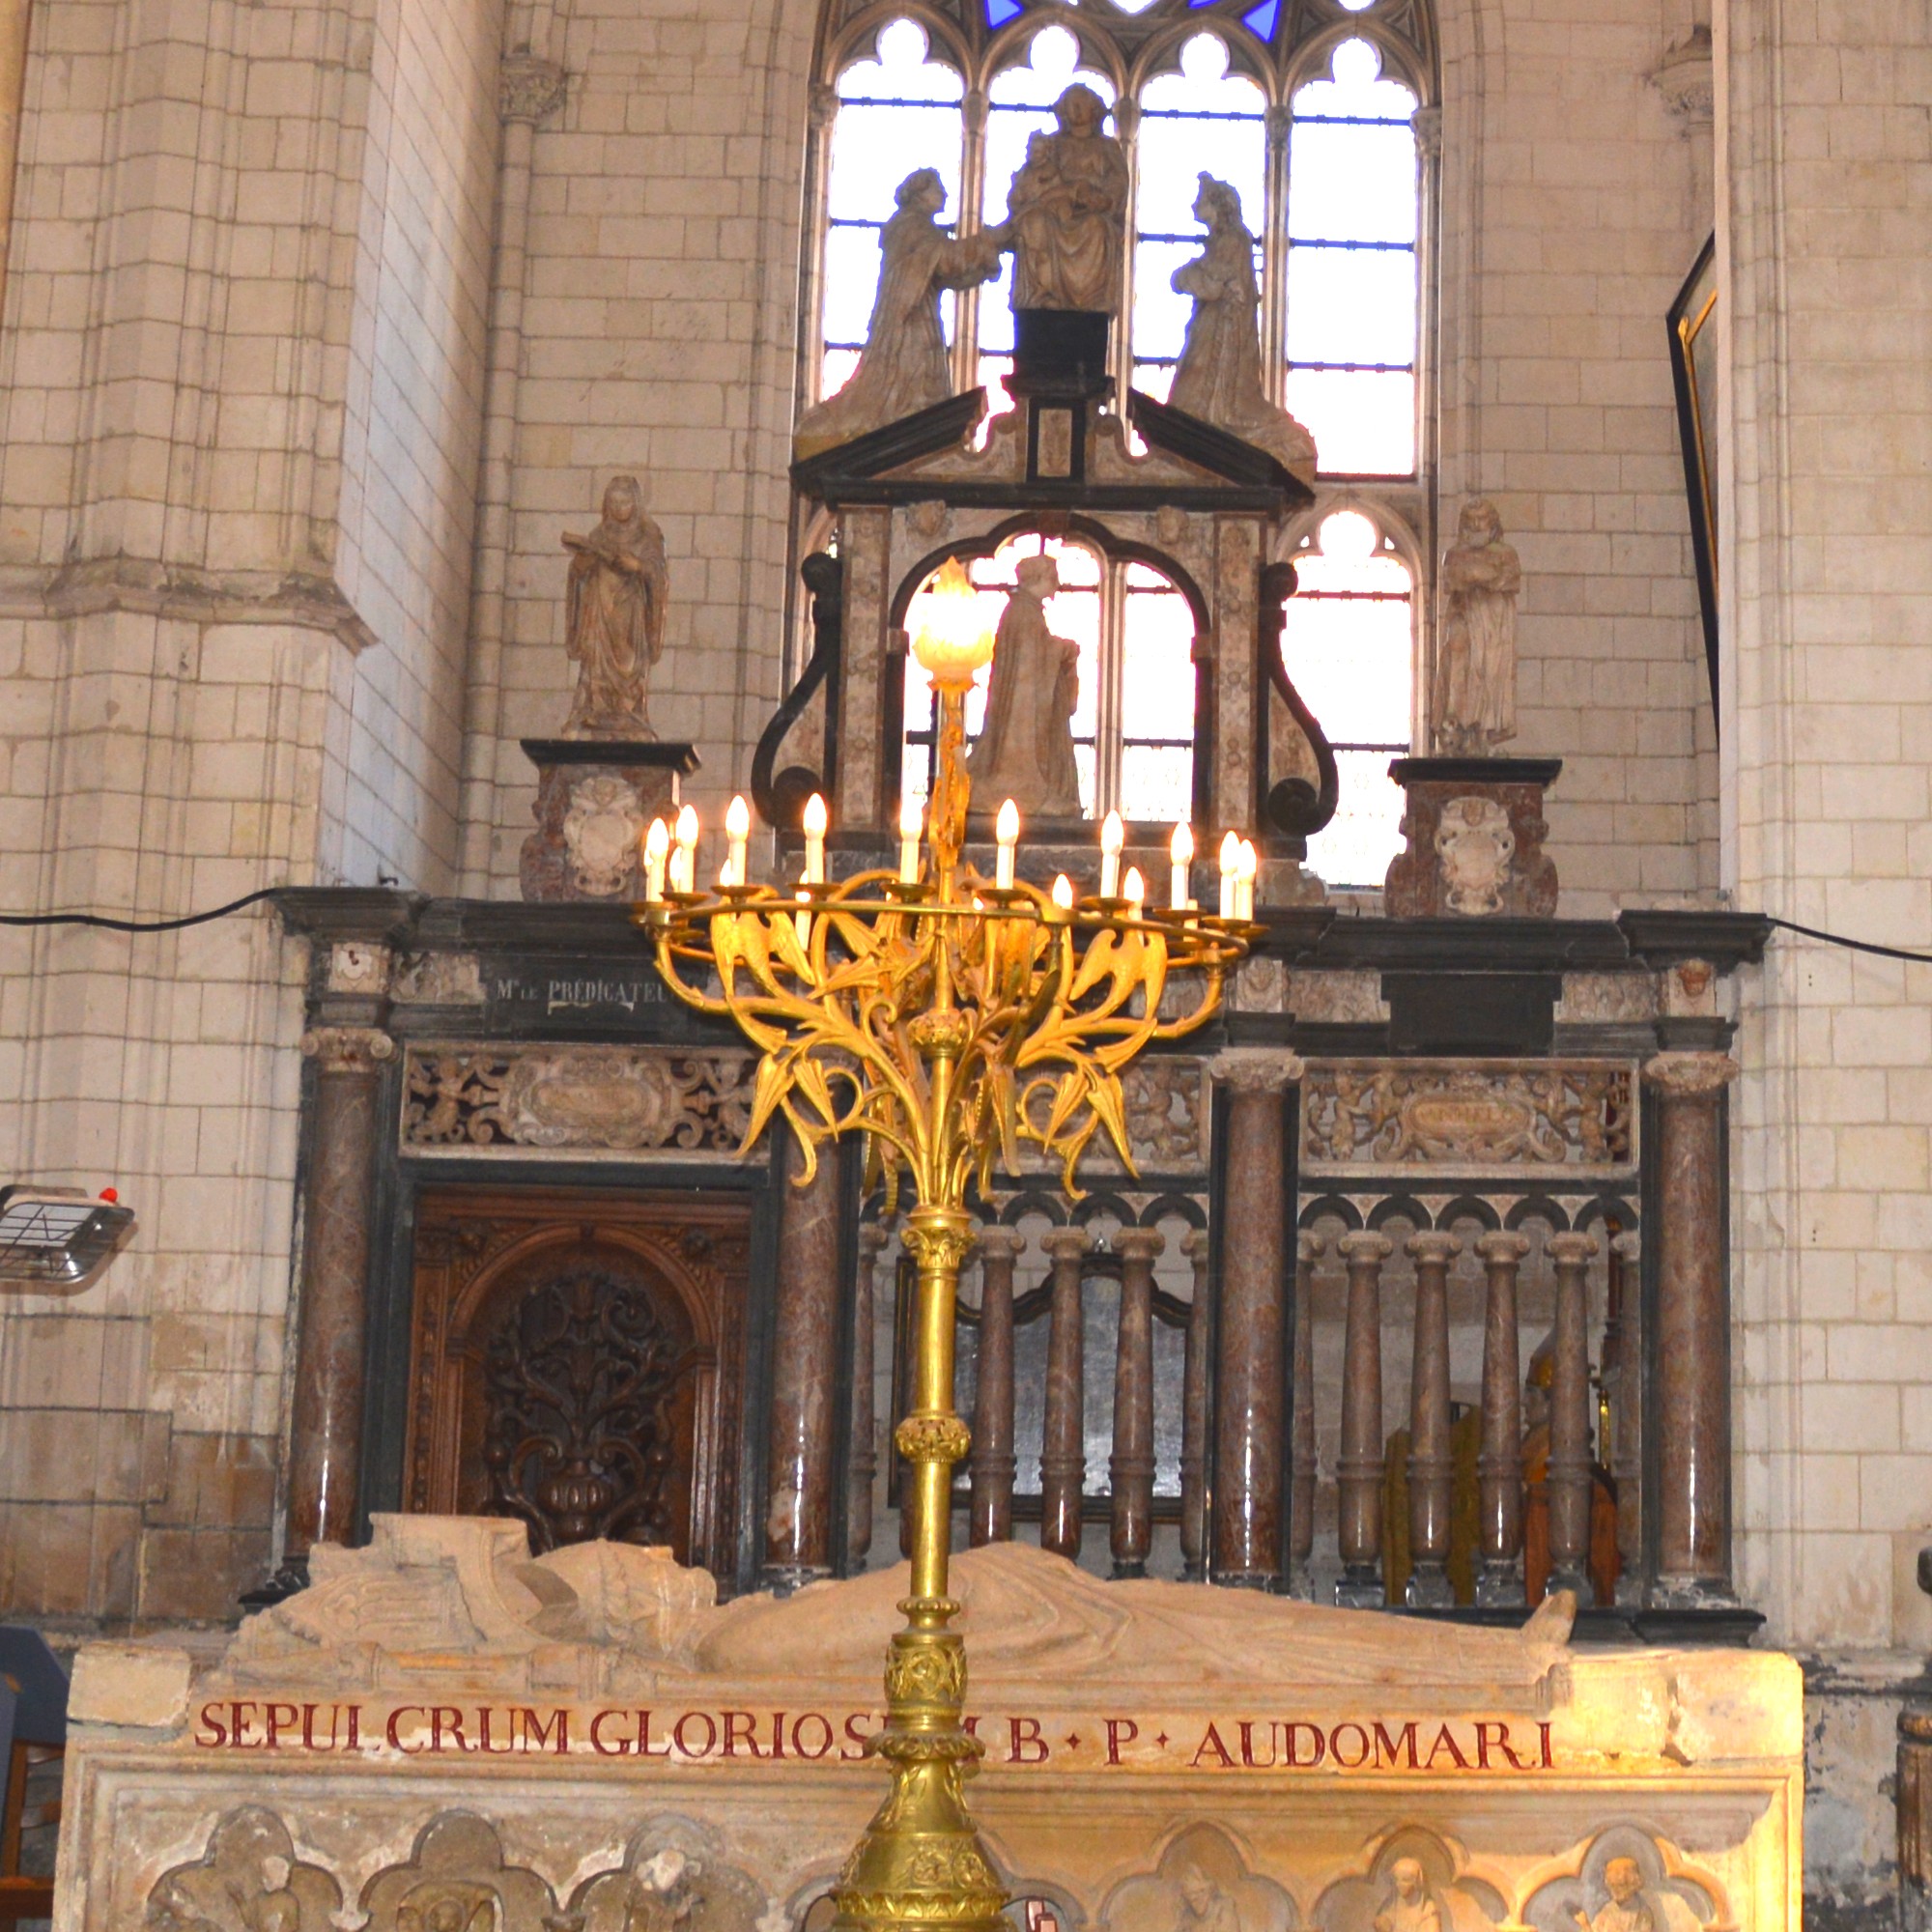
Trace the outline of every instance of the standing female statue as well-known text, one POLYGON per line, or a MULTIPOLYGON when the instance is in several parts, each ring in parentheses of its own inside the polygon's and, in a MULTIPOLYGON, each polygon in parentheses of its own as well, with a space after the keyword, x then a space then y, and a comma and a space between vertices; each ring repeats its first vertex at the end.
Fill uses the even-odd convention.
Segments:
POLYGON ((1023 813, 1036 817, 1075 818, 1082 812, 1071 723, 1078 693, 1078 646, 1051 632, 1042 606, 1060 587, 1056 563, 1051 556, 1028 556, 1017 564, 1017 586, 1009 596, 997 630, 982 729, 968 761, 976 811, 993 812, 1009 797, 1023 813))
POLYGON ((1041 308, 1119 314, 1129 173, 1120 143, 1100 128, 1108 107, 1091 88, 1077 83, 1065 91, 1053 108, 1058 131, 1031 138, 1025 163, 1013 179, 1009 197, 1009 217, 1003 230, 988 232, 1009 238, 1016 256, 1012 304, 1015 309, 1041 308))
POLYGON ((1168 399, 1171 406, 1263 448, 1304 482, 1313 483, 1317 466, 1315 441, 1305 427, 1287 411, 1268 402, 1263 382, 1259 327, 1260 291, 1254 269, 1254 238, 1244 225, 1238 195, 1233 186, 1203 172, 1192 213, 1208 230, 1204 252, 1175 271, 1171 286, 1195 301, 1168 399))
POLYGON ((579 667, 579 682, 564 733, 571 737, 651 740, 655 735, 647 719, 647 671, 661 658, 669 584, 662 530, 643 511, 637 478, 618 474, 606 488, 602 520, 587 537, 564 534, 562 544, 571 554, 566 597, 566 646, 570 660, 579 667))
POLYGON ((1004 231, 996 229, 960 240, 953 240, 937 221, 947 194, 938 172, 923 167, 906 178, 895 191, 896 211, 881 229, 882 268, 865 346, 854 373, 842 388, 805 414, 794 435, 794 455, 805 458, 951 398, 954 390, 938 310, 941 290, 970 287, 997 276, 1004 231))
POLYGON ((1447 755, 1487 754, 1516 734, 1516 618, 1522 575, 1518 552, 1503 540, 1499 515, 1488 499, 1471 499, 1461 512, 1458 543, 1444 554, 1442 569, 1443 616, 1434 694, 1433 723, 1436 751, 1447 755))

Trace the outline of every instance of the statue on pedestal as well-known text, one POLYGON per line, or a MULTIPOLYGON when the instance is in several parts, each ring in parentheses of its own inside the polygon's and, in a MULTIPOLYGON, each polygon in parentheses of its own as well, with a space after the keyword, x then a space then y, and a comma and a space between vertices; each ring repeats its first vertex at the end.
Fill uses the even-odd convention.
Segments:
POLYGON ((1374 1919, 1375 1932, 1441 1932, 1441 1912, 1429 1890, 1425 1869, 1417 1859, 1406 1857, 1396 1860, 1391 1869, 1395 1893, 1374 1919))
POLYGON ((1516 615, 1522 572, 1517 551, 1503 541, 1499 514, 1487 499, 1471 499, 1461 512, 1458 543, 1444 554, 1442 573, 1443 613, 1433 698, 1433 730, 1437 753, 1454 756, 1483 755, 1516 735, 1516 615))
POLYGON ((1005 229, 995 229, 955 241, 938 222, 947 193, 937 170, 923 168, 906 177, 895 192, 896 211, 881 230, 882 260, 877 293, 859 363, 844 387, 804 414, 794 435, 794 453, 801 457, 812 455, 951 398, 954 390, 937 306, 941 290, 975 286, 998 275, 1005 229))
POLYGON ((1254 238, 1245 226, 1238 196, 1233 186, 1203 172, 1192 213, 1208 230, 1203 253, 1175 271, 1171 285, 1195 302, 1168 399, 1171 405, 1269 452, 1292 473, 1312 485, 1317 468, 1316 444, 1308 430, 1287 411, 1267 401, 1263 379, 1259 328, 1260 291, 1254 269, 1254 238))
POLYGON ((1078 646, 1051 632, 1042 606, 1060 587, 1056 564, 1051 556, 1030 556, 1018 562, 1016 589, 1010 594, 997 630, 982 729, 967 763, 976 810, 991 812, 1009 797, 1024 815, 1074 819, 1082 810, 1071 724, 1078 692, 1078 646))
POLYGON ((1628 1857, 1611 1858, 1604 1867, 1604 1881, 1610 1897, 1592 1918, 1579 1910, 1573 1915, 1581 1932, 1654 1932, 1655 1916, 1643 1899, 1643 1874, 1636 1861, 1628 1857))
POLYGON ((662 530, 643 510, 637 477, 618 474, 606 487, 601 523, 585 537, 564 534, 562 544, 571 554, 566 597, 566 646, 570 661, 579 667, 578 686, 563 734, 568 738, 654 739, 646 709, 648 668, 662 656, 669 582, 662 530))
POLYGON ((1121 143, 1100 128, 1108 107, 1091 88, 1077 83, 1065 91, 1054 106, 1057 132, 1035 134, 1029 142, 1026 161, 1014 178, 1009 195, 1009 218, 996 234, 1015 252, 1013 309, 1059 309, 1116 315, 1120 311, 1129 174, 1121 143))

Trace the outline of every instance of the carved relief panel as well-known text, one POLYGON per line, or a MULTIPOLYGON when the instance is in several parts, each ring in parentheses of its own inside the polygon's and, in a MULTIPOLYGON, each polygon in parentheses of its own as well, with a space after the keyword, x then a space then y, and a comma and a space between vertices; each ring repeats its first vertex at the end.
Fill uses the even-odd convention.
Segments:
POLYGON ((426 1193, 418 1203, 405 1503, 413 1512, 502 1515, 524 1521, 536 1551, 595 1538, 672 1548, 680 1560, 728 1574, 733 1566, 750 1208, 727 1195, 541 1189, 518 1193, 453 1186, 426 1193))

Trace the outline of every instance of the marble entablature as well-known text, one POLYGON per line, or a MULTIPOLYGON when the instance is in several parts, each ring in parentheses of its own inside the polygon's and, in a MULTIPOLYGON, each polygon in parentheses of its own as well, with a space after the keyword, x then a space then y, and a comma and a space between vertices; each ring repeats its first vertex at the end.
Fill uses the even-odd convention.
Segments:
MULTIPOLYGON (((575 1932, 783 1932, 822 1897, 879 1790, 864 1741, 879 1724, 879 1666, 903 1572, 717 1604, 711 1577, 639 1548, 586 1544, 530 1560, 520 1524, 487 1519, 379 1517, 369 1549, 318 1552, 312 1588, 248 1622, 218 1657, 156 1645, 97 1645, 79 1656, 57 1932, 143 1924, 159 1932, 513 1932, 568 1926, 575 1932)), ((1565 1597, 1518 1632, 1435 1627, 1251 1595, 1157 1582, 1104 1583, 1027 1545, 998 1545, 964 1555, 955 1569, 974 1676, 969 1711, 988 1750, 973 1802, 1015 1894, 1045 1900, 1067 1932, 1097 1922, 1126 1932, 1370 1932, 1370 1927, 1566 1928, 1613 1905, 1605 1869, 1630 1858, 1658 1928, 1795 1925, 1803 1685, 1790 1660, 1752 1652, 1573 1651, 1565 1597)))

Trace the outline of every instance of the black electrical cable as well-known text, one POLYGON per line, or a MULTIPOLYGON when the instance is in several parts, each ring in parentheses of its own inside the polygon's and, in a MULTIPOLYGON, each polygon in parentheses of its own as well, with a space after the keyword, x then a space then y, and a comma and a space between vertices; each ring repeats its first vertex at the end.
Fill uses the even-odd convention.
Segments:
POLYGON ((282 887, 258 890, 221 906, 205 912, 175 919, 153 922, 127 921, 90 914, 0 915, 0 925, 26 927, 79 925, 133 934, 174 931, 221 919, 273 896, 282 887))
POLYGON ((1861 952, 1917 963, 1932 963, 1932 952, 1909 950, 1860 940, 1771 916, 1766 916, 1769 924, 1802 935, 1861 952))

